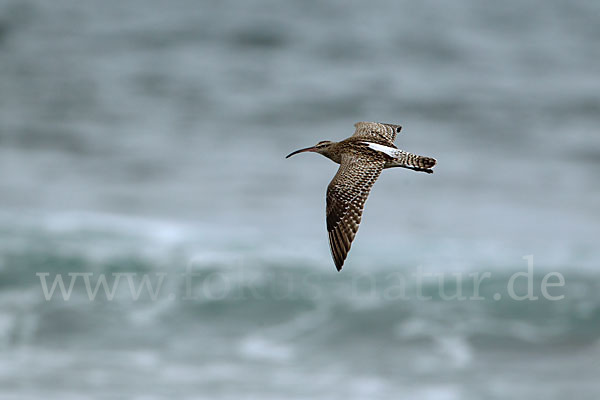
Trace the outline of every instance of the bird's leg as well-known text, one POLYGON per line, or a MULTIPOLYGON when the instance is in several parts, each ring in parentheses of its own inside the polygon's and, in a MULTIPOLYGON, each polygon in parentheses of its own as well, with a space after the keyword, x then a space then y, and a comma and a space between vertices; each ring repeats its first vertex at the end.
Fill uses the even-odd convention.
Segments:
POLYGON ((400 167, 413 170, 419 172, 424 172, 430 174, 432 174, 434 171, 432 169, 426 168, 415 167, 406 165, 398 165, 398 167, 400 167))

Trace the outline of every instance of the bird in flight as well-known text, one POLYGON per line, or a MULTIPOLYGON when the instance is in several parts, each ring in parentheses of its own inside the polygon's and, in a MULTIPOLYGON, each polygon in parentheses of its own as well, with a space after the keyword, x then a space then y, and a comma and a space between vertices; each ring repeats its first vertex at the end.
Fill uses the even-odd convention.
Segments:
POLYGON ((313 152, 321 154, 340 165, 339 169, 327 188, 326 201, 326 220, 331 253, 337 270, 341 270, 359 226, 365 202, 372 186, 384 168, 400 167, 428 173, 433 173, 432 167, 437 163, 434 158, 416 155, 399 149, 393 144, 396 136, 401 130, 401 126, 392 124, 369 122, 357 122, 355 126, 355 133, 350 137, 339 142, 321 141, 314 146, 291 152, 286 158, 302 152, 313 152))

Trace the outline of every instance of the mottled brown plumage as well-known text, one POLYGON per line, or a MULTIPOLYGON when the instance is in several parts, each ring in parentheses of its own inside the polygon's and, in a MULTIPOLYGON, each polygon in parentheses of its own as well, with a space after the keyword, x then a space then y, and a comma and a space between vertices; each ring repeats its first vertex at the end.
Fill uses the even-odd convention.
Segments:
POLYGON ((402 128, 398 125, 369 122, 359 122, 355 124, 356 130, 352 136, 340 142, 323 141, 312 147, 299 150, 289 154, 286 158, 301 152, 317 152, 340 164, 338 171, 328 186, 327 193, 326 219, 331 253, 337 269, 341 270, 359 226, 365 202, 372 187, 384 168, 401 167, 429 173, 433 173, 432 167, 436 164, 436 159, 416 155, 397 149, 393 142, 402 128))

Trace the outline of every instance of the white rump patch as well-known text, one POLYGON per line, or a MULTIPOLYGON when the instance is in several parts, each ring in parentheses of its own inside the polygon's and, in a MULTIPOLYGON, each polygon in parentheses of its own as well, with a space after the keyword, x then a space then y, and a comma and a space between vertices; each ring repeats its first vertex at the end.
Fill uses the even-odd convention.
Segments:
POLYGON ((394 158, 398 157, 401 153, 402 152, 398 149, 374 143, 366 142, 362 142, 368 145, 368 147, 376 151, 386 154, 391 157, 394 158))

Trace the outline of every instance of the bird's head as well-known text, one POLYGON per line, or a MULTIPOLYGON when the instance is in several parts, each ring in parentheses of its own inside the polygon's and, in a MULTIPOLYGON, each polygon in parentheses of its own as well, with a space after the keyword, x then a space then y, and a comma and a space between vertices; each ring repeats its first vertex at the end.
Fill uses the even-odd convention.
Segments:
POLYGON ((336 143, 337 142, 327 141, 321 141, 314 146, 313 146, 294 151, 285 157, 288 158, 296 154, 304 152, 314 152, 327 156, 328 152, 332 145, 336 143))

